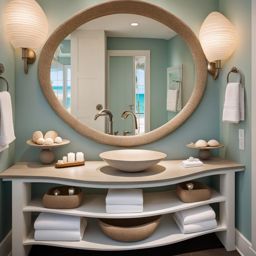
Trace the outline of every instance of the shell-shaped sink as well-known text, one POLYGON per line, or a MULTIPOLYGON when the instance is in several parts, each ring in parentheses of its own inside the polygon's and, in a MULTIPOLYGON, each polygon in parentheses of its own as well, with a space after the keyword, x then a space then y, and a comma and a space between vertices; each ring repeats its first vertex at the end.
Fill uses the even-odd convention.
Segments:
POLYGON ((150 167, 155 165, 160 161, 164 159, 167 155, 164 153, 156 151, 139 149, 122 149, 124 150, 119 150, 107 151, 100 154, 99 156, 112 167, 113 167, 122 171, 131 172, 137 172, 145 170, 150 167))

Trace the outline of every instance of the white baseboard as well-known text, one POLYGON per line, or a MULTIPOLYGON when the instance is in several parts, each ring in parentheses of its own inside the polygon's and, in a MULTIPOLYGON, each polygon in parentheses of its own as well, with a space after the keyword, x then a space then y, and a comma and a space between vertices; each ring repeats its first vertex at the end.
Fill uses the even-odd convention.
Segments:
POLYGON ((256 252, 252 249, 252 245, 250 241, 248 241, 237 229, 236 231, 236 250, 238 251, 240 255, 245 256, 256 256, 256 252))
POLYGON ((10 231, 1 242, 0 245, 0 255, 2 256, 6 256, 10 255, 12 248, 12 235, 11 231, 10 231))

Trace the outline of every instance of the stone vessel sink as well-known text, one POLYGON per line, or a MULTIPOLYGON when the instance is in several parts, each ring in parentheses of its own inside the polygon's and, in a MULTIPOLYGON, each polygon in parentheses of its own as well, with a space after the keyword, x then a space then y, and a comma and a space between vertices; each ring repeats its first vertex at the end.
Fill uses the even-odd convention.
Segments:
POLYGON ((157 164, 160 161, 165 158, 166 158, 166 154, 161 152, 148 150, 136 149, 122 149, 124 150, 119 150, 107 151, 100 154, 99 156, 112 167, 113 167, 122 171, 131 172, 137 172, 145 170, 150 167, 157 164))

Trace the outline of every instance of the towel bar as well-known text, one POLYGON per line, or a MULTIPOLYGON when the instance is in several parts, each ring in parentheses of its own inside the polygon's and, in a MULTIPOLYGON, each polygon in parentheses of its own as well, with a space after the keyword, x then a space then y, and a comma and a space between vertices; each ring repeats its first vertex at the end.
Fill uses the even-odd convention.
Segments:
POLYGON ((227 76, 227 83, 229 83, 229 77, 231 73, 234 73, 239 74, 240 81, 239 81, 241 84, 242 80, 242 75, 238 68, 236 67, 232 67, 227 76))
MULTIPOLYGON (((7 79, 3 78, 5 77, 0 76, 0 80, 3 80, 5 82, 6 86, 6 90, 9 91, 9 85, 7 79)), ((4 71, 4 65, 0 63, 0 74, 1 76, 4 71)))

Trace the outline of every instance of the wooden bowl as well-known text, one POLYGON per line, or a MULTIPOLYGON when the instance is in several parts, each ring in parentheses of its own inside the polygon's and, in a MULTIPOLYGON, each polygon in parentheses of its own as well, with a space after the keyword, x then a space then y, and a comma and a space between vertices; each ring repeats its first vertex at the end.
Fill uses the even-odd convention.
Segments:
POLYGON ((150 217, 141 218, 133 219, 99 219, 99 224, 104 234, 111 238, 111 239, 124 242, 133 242, 142 240, 148 238, 156 229, 160 222, 160 220, 161 216, 154 216, 150 217))
POLYGON ((182 183, 181 183, 176 186, 176 192, 181 201, 186 202, 184 203, 189 203, 207 200, 211 198, 212 192, 210 188, 206 185, 202 183, 194 181, 188 182, 190 181, 182 183), (186 185, 186 184, 193 183, 194 187, 192 190, 189 190, 186 185))
POLYGON ((83 197, 83 194, 81 189, 76 187, 73 187, 75 191, 73 195, 69 195, 68 192, 68 188, 69 190, 70 186, 58 186, 60 187, 55 187, 50 189, 43 197, 43 205, 45 208, 60 209, 71 209, 79 207, 81 205, 83 197), (54 193, 55 190, 59 190, 60 194, 56 196, 54 193))

